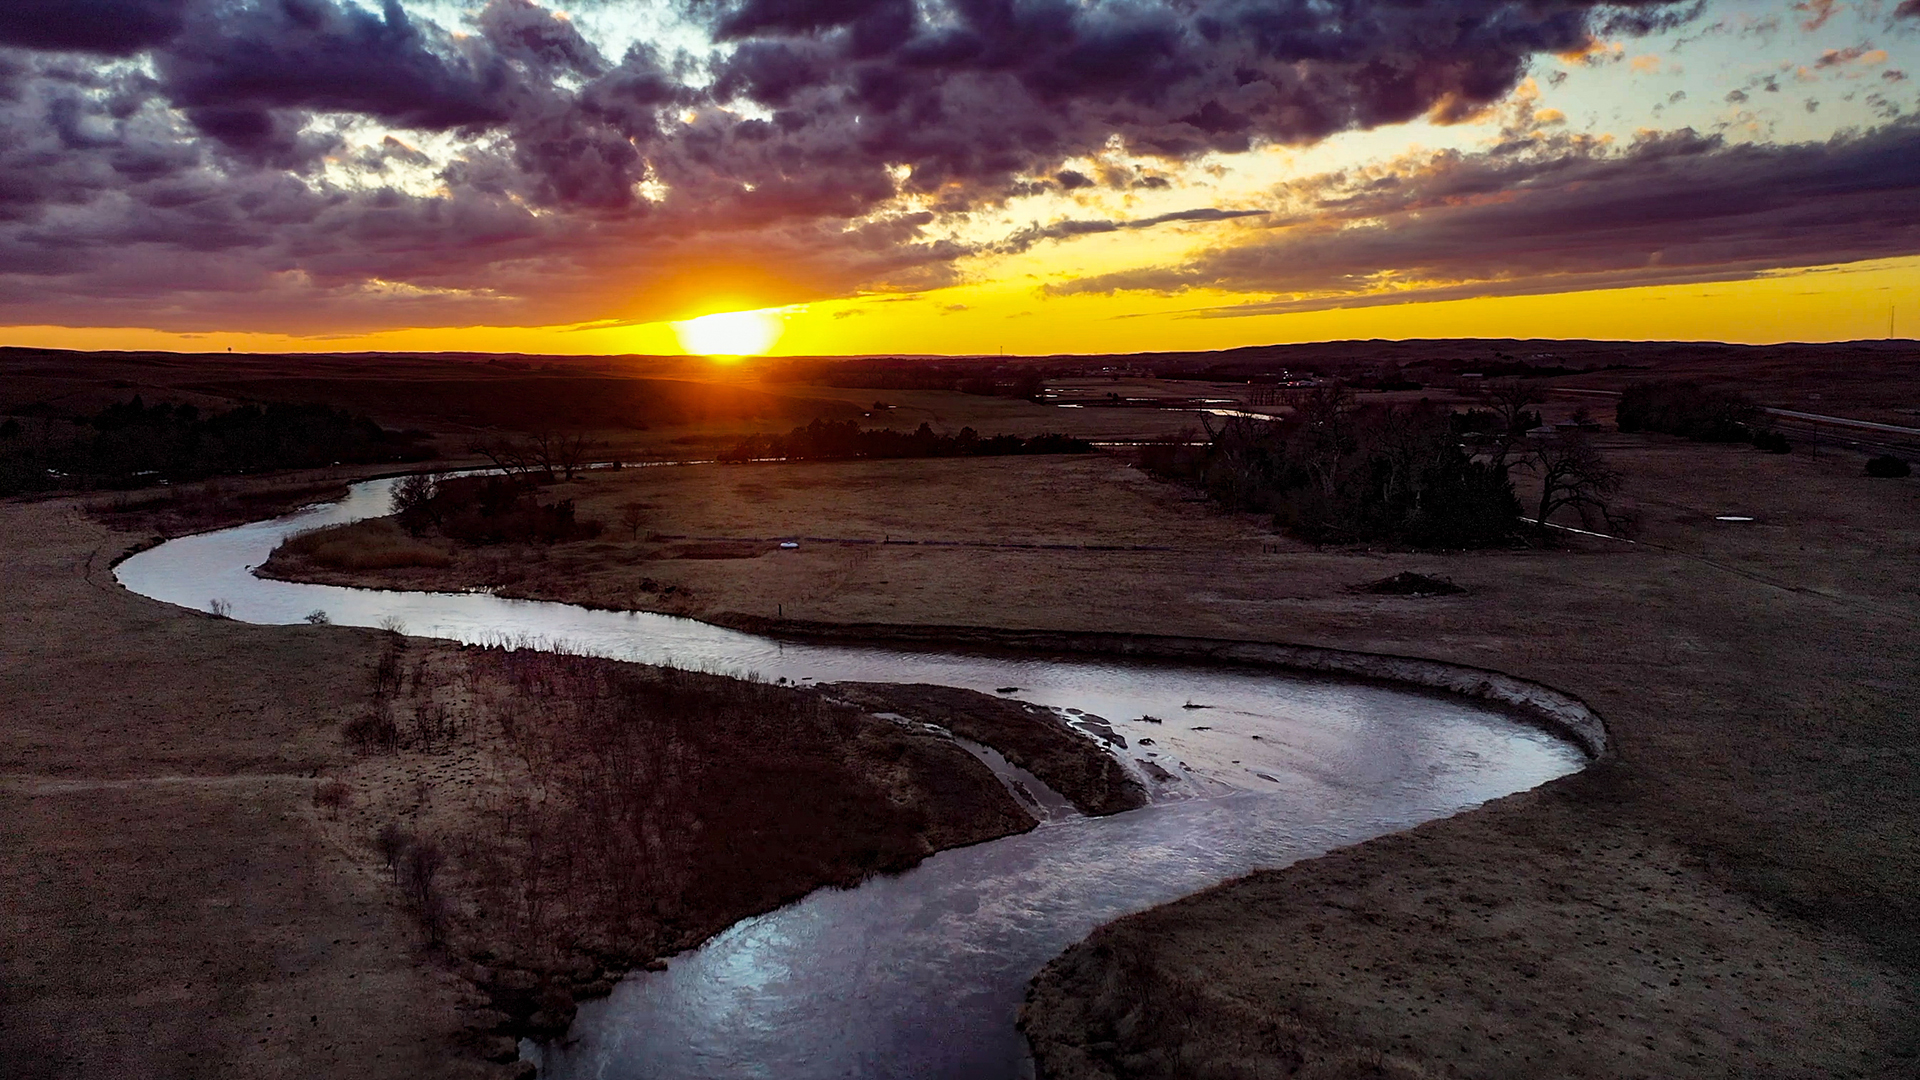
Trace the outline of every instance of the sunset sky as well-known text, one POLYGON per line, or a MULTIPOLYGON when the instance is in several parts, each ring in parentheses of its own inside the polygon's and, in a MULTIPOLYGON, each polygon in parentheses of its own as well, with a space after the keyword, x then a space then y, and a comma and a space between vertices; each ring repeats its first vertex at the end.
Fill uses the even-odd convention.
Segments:
POLYGON ((1834 340, 1920 334, 1920 0, 1589 4, 1568 0, 576 0, 545 7, 527 0, 8 0, 0 6, 0 344, 101 348, 670 352, 727 348, 780 353, 1037 353, 1202 348, 1335 338, 1477 336, 1834 340), (675 322, 740 310, 756 313, 688 327, 675 322))

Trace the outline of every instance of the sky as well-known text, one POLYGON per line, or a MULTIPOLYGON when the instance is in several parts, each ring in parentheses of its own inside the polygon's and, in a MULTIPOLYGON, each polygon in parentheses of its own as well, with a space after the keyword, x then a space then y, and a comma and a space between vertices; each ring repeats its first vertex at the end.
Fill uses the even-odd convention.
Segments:
POLYGON ((85 348, 834 354, 1047 353, 1219 348, 1287 341, 1472 336, 1764 341, 1920 337, 1920 0, 1704 0, 1602 4, 1572 0, 498 0, 9 0, 0 7, 0 344, 85 348))

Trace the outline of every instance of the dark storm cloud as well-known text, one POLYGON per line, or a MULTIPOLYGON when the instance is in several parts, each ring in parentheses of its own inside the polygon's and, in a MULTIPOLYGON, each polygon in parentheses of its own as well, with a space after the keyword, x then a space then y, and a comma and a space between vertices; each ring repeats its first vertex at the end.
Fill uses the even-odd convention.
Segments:
POLYGON ((42 50, 63 50, 112 55, 128 55, 167 41, 180 32, 183 14, 189 0, 8 0, 0 6, 0 45, 42 50))
MULTIPOLYGON (((611 58, 534 0, 489 0, 461 27, 439 26, 392 0, 0 0, 0 123, 0 318, 81 322, 379 324, 435 317, 556 320, 634 314, 634 298, 689 274, 759 268, 771 292, 796 299, 862 287, 930 288, 952 279, 952 261, 975 250, 941 238, 947 224, 1031 192, 1165 187, 1157 172, 1078 165, 1117 138, 1129 153, 1179 162, 1270 142, 1295 144, 1420 116, 1462 120, 1509 93, 1537 54, 1586 48, 1596 32, 1642 34, 1693 17, 1688 4, 1575 0, 927 0, 752 0, 688 6, 722 44, 710 57, 667 55, 644 43, 611 58), (904 192, 925 209, 890 210, 904 192)), ((1058 235, 1198 218, 1058 223, 1058 235)))
POLYGON ((1276 300, 1209 312, 1228 315, 1451 298, 1736 278, 1779 267, 1820 265, 1912 254, 1920 245, 1920 123, 1904 120, 1870 134, 1790 146, 1735 145, 1688 131, 1643 139, 1621 153, 1565 137, 1528 156, 1443 154, 1382 175, 1332 174, 1301 183, 1285 193, 1295 208, 1271 230, 1244 236, 1185 265, 1111 275, 1057 287, 1056 292, 1179 291, 1208 288, 1276 295, 1276 300))
POLYGON ((166 96, 211 134, 203 115, 234 127, 246 124, 245 115, 264 116, 270 109, 355 112, 405 127, 432 130, 499 123, 507 120, 509 79, 502 66, 458 53, 446 32, 411 21, 398 0, 386 0, 379 13, 326 0, 277 0, 258 4, 204 4, 190 17, 186 32, 156 55, 166 96))
MULTIPOLYGON (((1591 5, 1470 0, 1446 4, 1216 0, 1189 8, 1147 4, 1081 4, 1052 0, 955 0, 938 26, 920 21, 911 7, 885 0, 746 0, 720 19, 723 32, 753 36, 722 65, 717 90, 789 112, 796 124, 838 127, 858 118, 857 143, 866 159, 911 164, 914 188, 926 191, 961 182, 983 198, 1059 159, 1088 151, 1117 133, 1133 151, 1179 158, 1209 151, 1239 151, 1260 140, 1303 144, 1341 130, 1399 122, 1433 111, 1443 119, 1464 117, 1508 92, 1536 53, 1577 49, 1590 40, 1591 5)), ((1608 8, 1607 21, 1671 18, 1687 14, 1667 4, 1608 8)))

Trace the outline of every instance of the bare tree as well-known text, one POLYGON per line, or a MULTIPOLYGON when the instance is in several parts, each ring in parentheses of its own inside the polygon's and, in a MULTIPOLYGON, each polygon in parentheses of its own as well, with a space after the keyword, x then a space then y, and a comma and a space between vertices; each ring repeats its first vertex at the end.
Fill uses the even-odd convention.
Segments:
POLYGON ((1575 431, 1555 432, 1530 444, 1521 458, 1521 465, 1539 478, 1542 486, 1535 523, 1544 532, 1548 520, 1555 512, 1568 507, 1576 508, 1584 524, 1592 525, 1596 517, 1611 527, 1620 521, 1611 509, 1611 498, 1619 489, 1622 479, 1583 433, 1575 431))
POLYGON ((546 471, 537 456, 537 448, 530 443, 509 437, 502 436, 488 439, 478 440, 468 445, 469 451, 483 456, 499 471, 510 478, 530 483, 534 473, 546 471))
POLYGON ((420 535, 430 520, 436 516, 433 501, 438 491, 438 477, 428 473, 413 473, 400 478, 390 491, 390 512, 411 534, 420 535))
POLYGON ((1516 379, 1501 379, 1488 382, 1482 390, 1495 417, 1497 429, 1493 437, 1492 460, 1495 465, 1504 465, 1530 425, 1529 406, 1540 404, 1545 398, 1537 385, 1516 379))
POLYGON ((537 475, 548 480, 558 477, 571 481, 575 473, 586 465, 591 454, 602 445, 580 432, 559 432, 539 429, 521 438, 503 436, 476 441, 468 449, 485 457, 498 469, 509 476, 530 481, 537 475))
POLYGON ((530 437, 538 460, 549 476, 558 471, 564 480, 571 481, 575 472, 584 467, 591 452, 600 445, 579 432, 536 431, 530 437))
POLYGON ((628 502, 622 506, 620 519, 622 524, 630 530, 631 537, 636 540, 639 528, 645 523, 645 504, 638 502, 628 502))
POLYGON ((1356 400, 1352 391, 1342 384, 1335 383, 1289 394, 1288 403, 1301 422, 1301 432, 1291 448, 1327 500, 1332 500, 1340 485, 1342 466, 1356 448, 1355 423, 1356 400))

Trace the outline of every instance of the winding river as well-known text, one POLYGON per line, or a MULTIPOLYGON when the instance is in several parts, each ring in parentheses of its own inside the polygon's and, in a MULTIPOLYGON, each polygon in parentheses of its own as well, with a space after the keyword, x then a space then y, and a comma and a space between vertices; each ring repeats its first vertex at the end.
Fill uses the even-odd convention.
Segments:
POLYGON ((607 999, 584 1004, 563 1043, 523 1048, 547 1077, 643 1078, 1018 1077, 1031 1071, 1014 1020, 1028 980, 1048 960, 1107 920, 1169 901, 1258 868, 1276 867, 1472 807, 1579 769, 1586 758, 1573 744, 1465 700, 1380 686, 1320 681, 1253 669, 1076 657, 1060 658, 785 641, 664 615, 602 611, 474 593, 381 591, 270 581, 250 573, 291 532, 387 513, 390 479, 354 484, 345 499, 267 521, 170 541, 122 561, 115 574, 134 593, 259 624, 293 624, 320 610, 335 624, 397 627, 412 635, 475 643, 512 643, 806 684, 848 681, 936 683, 1001 694, 1053 709, 1078 728, 1104 737, 1154 792, 1152 806, 1102 819, 1054 812, 1033 832, 933 856, 911 871, 846 890, 821 890, 786 908, 741 922, 657 972, 630 974, 607 999))

